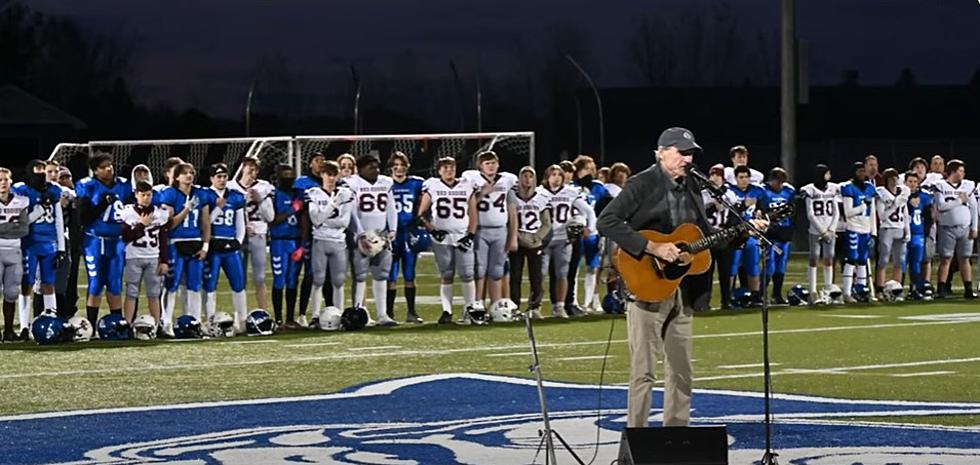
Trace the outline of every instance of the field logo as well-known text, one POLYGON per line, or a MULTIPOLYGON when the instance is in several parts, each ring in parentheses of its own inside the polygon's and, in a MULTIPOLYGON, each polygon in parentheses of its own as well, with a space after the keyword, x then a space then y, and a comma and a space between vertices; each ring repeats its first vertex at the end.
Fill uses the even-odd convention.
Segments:
MULTIPOLYGON (((534 456, 539 444, 540 415, 535 385, 529 380, 488 375, 458 374, 422 376, 364 385, 338 394, 297 398, 33 415, 0 418, 0 440, 5 445, 3 463, 22 464, 128 465, 133 464, 220 465, 349 464, 353 465, 466 464, 543 464, 544 456, 534 456)), ((980 404, 858 401, 787 395, 775 398, 773 406, 777 419, 775 445, 781 462, 796 465, 954 465, 980 464, 980 429, 844 422, 843 418, 866 416, 894 417, 980 414, 980 404)), ((622 386, 602 389, 603 411, 597 416, 598 389, 594 386, 549 382, 547 392, 553 425, 587 462, 597 453, 595 463, 611 463, 618 450, 619 431, 625 426, 625 392, 622 386)), ((693 416, 698 424, 728 424, 731 463, 757 463, 763 443, 761 423, 762 400, 757 393, 706 390, 695 392, 693 416)), ((559 453, 559 462, 572 463, 570 457, 559 453)), ((655 406, 662 402, 662 392, 655 392, 655 406)))

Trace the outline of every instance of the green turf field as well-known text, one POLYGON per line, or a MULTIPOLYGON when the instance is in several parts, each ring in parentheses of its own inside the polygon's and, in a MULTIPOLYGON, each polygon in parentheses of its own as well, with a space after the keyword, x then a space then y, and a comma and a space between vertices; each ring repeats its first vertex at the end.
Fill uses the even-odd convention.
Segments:
MULTIPOLYGON (((204 341, 98 342, 42 347, 32 344, 4 344, 0 349, 0 410, 3 414, 329 393, 359 383, 425 373, 476 372, 528 376, 528 343, 522 322, 485 327, 435 326, 438 305, 419 305, 427 324, 389 329, 374 328, 354 333, 292 331, 265 338, 238 338, 204 341)), ((859 399, 974 401, 980 398, 980 316, 976 302, 953 301, 809 308, 776 308, 771 314, 771 345, 775 391, 859 399)), ((547 379, 598 383, 609 336, 612 330, 604 383, 626 384, 628 366, 624 317, 595 316, 578 319, 541 321, 536 326, 543 373, 547 379)), ((695 317, 695 387, 762 391, 760 317, 758 310, 703 313, 695 317)), ((419 296, 438 296, 438 284, 431 258, 420 261, 419 296)), ((980 425, 979 417, 918 417, 906 421, 955 425, 980 425)), ((805 280, 800 259, 793 261, 786 287, 805 280)), ((219 310, 230 311, 230 297, 226 289, 219 290, 219 310)), ((396 316, 404 319, 404 304, 398 304, 396 316)))

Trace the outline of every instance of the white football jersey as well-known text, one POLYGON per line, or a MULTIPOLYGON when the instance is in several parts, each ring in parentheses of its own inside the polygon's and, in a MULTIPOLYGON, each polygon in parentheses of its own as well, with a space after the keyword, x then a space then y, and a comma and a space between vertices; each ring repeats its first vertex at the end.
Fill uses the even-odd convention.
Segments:
MULTIPOLYGON (((6 224, 18 220, 22 212, 29 208, 30 202, 28 197, 16 194, 11 192, 9 201, 5 203, 0 200, 0 223, 6 224)), ((21 249, 21 239, 0 239, 0 248, 5 249, 21 249)))
POLYGON ((308 206, 312 229, 313 239, 340 242, 344 242, 346 238, 346 231, 350 224, 354 209, 356 205, 356 200, 353 192, 348 187, 337 187, 331 194, 320 187, 306 190, 306 196, 309 200, 308 206))
POLYGON ((387 230, 393 232, 397 229, 397 218, 391 193, 393 182, 392 178, 380 174, 374 183, 370 183, 359 175, 353 175, 346 179, 345 185, 354 193, 358 209, 354 212, 358 217, 364 230, 382 231, 387 230))
POLYGON ((448 185, 439 178, 430 178, 423 183, 422 192, 430 195, 431 203, 429 210, 431 214, 433 228, 455 234, 466 234, 469 223, 468 201, 476 190, 475 186, 465 179, 457 179, 452 185, 448 185))
POLYGON ((540 229, 542 225, 541 220, 541 212, 548 208, 549 204, 549 197, 533 189, 530 198, 525 199, 519 194, 516 195, 516 207, 518 223, 518 232, 531 233, 537 233, 540 229))
POLYGON ((934 203, 939 213, 938 224, 942 226, 966 226, 976 230, 977 218, 977 205, 974 196, 976 185, 973 181, 964 179, 956 185, 951 184, 947 179, 933 185, 934 193, 934 203), (967 202, 963 203, 960 199, 960 194, 967 194, 967 202))
MULTIPOLYGON (((581 189, 571 184, 566 184, 553 191, 543 186, 536 187, 537 193, 546 197, 549 199, 549 208, 552 220, 552 235, 557 238, 567 237, 566 229, 566 225, 569 219, 573 216, 573 212, 576 208, 580 211, 588 210, 592 211, 590 207, 585 200, 585 196, 581 189)), ((593 225, 586 225, 591 230, 595 230, 593 225)), ((594 211, 592 216, 594 219, 594 211)))
POLYGON ((805 201, 806 214, 809 221, 809 233, 813 235, 820 235, 829 230, 837 231, 839 220, 839 208, 842 201, 839 184, 828 182, 824 190, 820 190, 812 183, 803 187, 800 192, 805 201))
POLYGON ((251 235, 265 235, 268 231, 268 222, 274 219, 274 212, 273 201, 271 196, 274 190, 274 186, 266 180, 257 180, 250 186, 246 187, 240 184, 238 180, 228 182, 228 188, 240 192, 245 196, 246 202, 245 213, 248 224, 251 228, 251 235), (263 199, 260 203, 256 204, 251 203, 250 189, 256 191, 258 196, 263 199))
MULTIPOLYGON (((707 191, 702 191, 702 196, 703 204, 706 208, 709 226, 714 230, 719 230, 728 223, 731 212, 724 205, 720 204, 710 207, 717 200, 707 191)), ((724 196, 733 206, 739 202, 739 198, 730 190, 726 190, 724 196)))
POLYGON ((903 185, 897 185, 897 193, 893 194, 887 190, 883 185, 876 188, 879 198, 876 204, 879 221, 881 228, 898 229, 904 229, 909 218, 907 204, 910 194, 908 187, 903 185))
POLYGON ((612 183, 606 183, 605 186, 611 197, 615 198, 621 193, 622 189, 619 185, 612 183))
MULTIPOLYGON (((492 191, 478 200, 478 226, 495 227, 502 227, 507 225, 508 218, 507 209, 507 193, 519 182, 515 174, 504 172, 498 172, 495 178, 494 187, 492 191)), ((468 170, 463 172, 461 177, 474 185, 477 190, 483 189, 491 180, 487 178, 477 170, 468 170)))
MULTIPOLYGON (((151 223, 145 227, 143 237, 127 244, 125 252, 127 258, 158 258, 160 253, 159 234, 160 229, 169 223, 169 212, 165 209, 161 207, 153 207, 153 211, 151 223)), ((140 215, 135 211, 136 204, 125 205, 118 215, 122 222, 132 227, 140 222, 140 215)))

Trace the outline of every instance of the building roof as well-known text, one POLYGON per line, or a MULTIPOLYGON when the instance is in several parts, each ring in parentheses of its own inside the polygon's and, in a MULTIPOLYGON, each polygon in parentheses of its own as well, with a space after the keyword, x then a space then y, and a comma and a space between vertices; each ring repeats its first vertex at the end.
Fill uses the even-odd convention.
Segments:
POLYGON ((76 130, 81 130, 87 128, 86 123, 79 119, 13 85, 2 85, 0 89, 0 125, 68 126, 76 130))

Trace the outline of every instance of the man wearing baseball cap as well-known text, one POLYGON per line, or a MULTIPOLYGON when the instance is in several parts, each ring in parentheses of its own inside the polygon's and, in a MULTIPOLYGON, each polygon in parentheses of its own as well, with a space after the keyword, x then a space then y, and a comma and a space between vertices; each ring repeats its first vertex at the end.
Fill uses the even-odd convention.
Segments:
MULTIPOLYGON (((652 255, 670 263, 681 257, 681 251, 673 243, 648 241, 639 231, 650 230, 668 234, 683 224, 695 224, 703 231, 711 231, 698 183, 686 176, 686 169, 702 151, 690 130, 678 127, 666 129, 658 138, 655 163, 628 180, 622 191, 602 212, 597 222, 598 231, 632 256, 652 255)), ((663 426, 685 426, 689 423, 692 386, 692 329, 693 309, 706 307, 710 297, 711 275, 706 274, 686 277, 673 295, 659 302, 647 302, 630 298, 627 306, 628 340, 630 351, 630 372, 628 396, 628 427, 648 427, 651 402, 651 392, 655 382, 656 352, 664 355, 665 373, 663 426)), ((765 227, 767 222, 757 220, 758 226, 765 227)))

